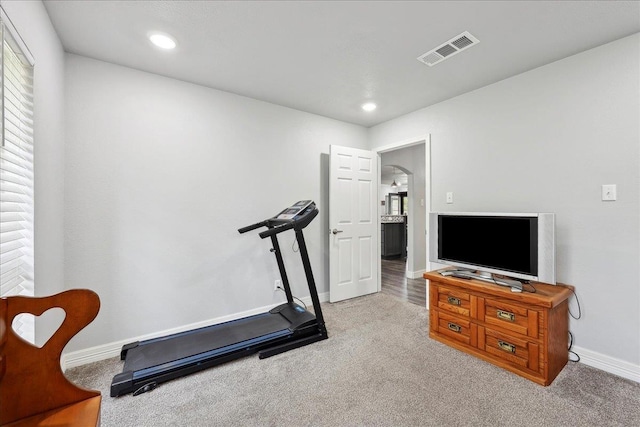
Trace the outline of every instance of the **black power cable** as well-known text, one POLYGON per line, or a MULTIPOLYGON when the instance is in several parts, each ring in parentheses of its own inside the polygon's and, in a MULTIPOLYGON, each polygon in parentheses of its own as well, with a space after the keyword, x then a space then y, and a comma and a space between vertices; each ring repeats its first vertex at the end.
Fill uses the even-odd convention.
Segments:
MULTIPOLYGON (((573 334, 569 330, 569 346, 568 350, 569 354, 569 361, 574 362, 579 362, 581 359, 579 355, 574 351, 572 350, 574 339, 573 334), (570 357, 574 355, 574 358, 570 357)), ((573 294, 575 298, 578 310, 578 314, 574 315, 569 306, 568 309, 569 314, 574 320, 579 320, 582 316, 581 308, 579 300, 577 295, 575 291, 572 287, 566 286, 573 294)))
POLYGON ((575 358, 571 359, 573 358, 569 357, 569 361, 574 362, 578 362, 580 361, 580 357, 576 352, 572 351, 573 343, 573 335, 569 330, 569 340, 570 338, 568 350, 569 354, 575 356, 575 358))
POLYGON ((570 287, 567 288, 573 293, 577 304, 578 310, 578 314, 576 317, 571 311, 569 307, 569 313, 573 319, 578 320, 582 317, 581 308, 578 297, 575 291, 575 290, 570 287))

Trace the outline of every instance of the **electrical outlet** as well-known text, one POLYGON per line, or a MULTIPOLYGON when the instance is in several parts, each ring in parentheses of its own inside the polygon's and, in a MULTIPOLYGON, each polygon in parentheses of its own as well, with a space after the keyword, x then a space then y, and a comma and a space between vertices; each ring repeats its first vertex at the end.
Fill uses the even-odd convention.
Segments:
POLYGON ((280 281, 279 279, 274 281, 274 291, 277 291, 280 287, 281 289, 281 279, 280 281))
POLYGON ((447 192, 446 195, 446 203, 448 204, 452 204, 453 202, 453 192, 447 192))

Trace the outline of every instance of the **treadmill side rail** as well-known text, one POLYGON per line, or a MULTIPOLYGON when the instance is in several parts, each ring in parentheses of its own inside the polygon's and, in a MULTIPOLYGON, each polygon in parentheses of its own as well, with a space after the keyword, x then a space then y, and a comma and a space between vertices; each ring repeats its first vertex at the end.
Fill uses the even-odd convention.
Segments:
POLYGON ((133 391, 133 372, 129 371, 126 371, 115 375, 113 379, 111 384, 110 395, 112 397, 116 397, 120 395, 128 393, 133 391))
POLYGON ((283 343, 283 344, 267 348, 259 352, 259 359, 262 359, 274 356, 275 355, 286 352, 293 349, 302 347, 328 338, 328 336, 325 331, 325 333, 319 333, 309 336, 304 337, 296 340, 283 343))
POLYGON ((123 346, 121 350, 120 356, 120 360, 126 360, 127 351, 138 346, 140 342, 139 341, 135 341, 137 342, 130 343, 123 346))

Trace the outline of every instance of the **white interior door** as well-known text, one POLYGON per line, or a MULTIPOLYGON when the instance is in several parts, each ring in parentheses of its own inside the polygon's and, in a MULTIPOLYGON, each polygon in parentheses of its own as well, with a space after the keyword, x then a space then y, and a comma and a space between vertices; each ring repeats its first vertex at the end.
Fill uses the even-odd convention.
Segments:
POLYGON ((377 202, 378 192, 378 160, 376 152, 332 145, 330 151, 329 213, 330 239, 330 303, 379 291, 377 268, 377 262, 379 245, 378 240, 377 202))

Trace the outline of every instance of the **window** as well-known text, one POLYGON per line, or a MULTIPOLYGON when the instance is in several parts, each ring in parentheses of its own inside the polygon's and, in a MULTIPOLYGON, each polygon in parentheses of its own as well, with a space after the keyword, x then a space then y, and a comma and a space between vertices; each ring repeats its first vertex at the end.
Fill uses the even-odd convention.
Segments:
MULTIPOLYGON (((0 63, 1 90, 0 103, 0 133, 2 138, 0 148, 0 295, 34 295, 34 274, 33 263, 34 255, 33 222, 34 216, 33 181, 33 61, 31 55, 3 10, 0 8, 0 37, 2 44, 0 63)), ((24 338, 33 342, 33 324, 28 323, 24 315, 14 323, 14 327, 24 338)))

